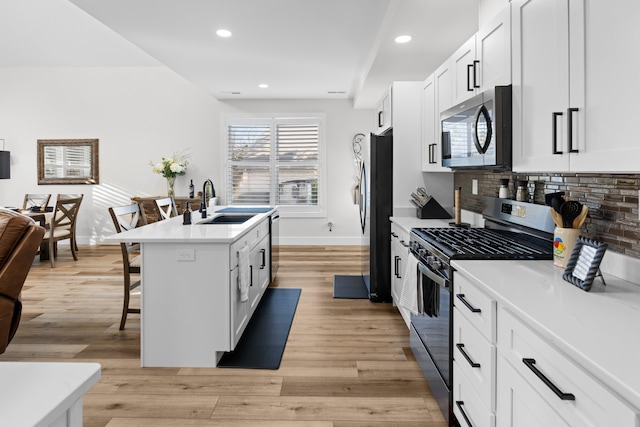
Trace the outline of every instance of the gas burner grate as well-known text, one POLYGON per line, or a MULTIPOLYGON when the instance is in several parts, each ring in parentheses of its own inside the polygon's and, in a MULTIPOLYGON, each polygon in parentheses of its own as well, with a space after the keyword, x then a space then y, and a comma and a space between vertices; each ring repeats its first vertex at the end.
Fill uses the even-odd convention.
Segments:
POLYGON ((413 230, 423 241, 444 253, 450 258, 463 259, 552 259, 552 243, 523 233, 504 230, 497 230, 482 228, 425 228, 413 230))

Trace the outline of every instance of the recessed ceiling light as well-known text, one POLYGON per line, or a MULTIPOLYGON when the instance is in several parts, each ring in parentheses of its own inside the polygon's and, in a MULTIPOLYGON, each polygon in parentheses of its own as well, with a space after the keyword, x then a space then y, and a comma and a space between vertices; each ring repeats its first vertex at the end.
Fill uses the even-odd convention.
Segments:
POLYGON ((219 37, 226 38, 230 37, 232 34, 229 30, 223 29, 218 29, 216 32, 216 33, 219 37))
POLYGON ((267 84, 261 83, 263 84, 259 84, 259 88, 264 88, 262 89, 267 88, 269 87, 267 84))
POLYGON ((412 38, 410 35, 402 35, 395 38, 395 42, 400 44, 409 42, 412 38))

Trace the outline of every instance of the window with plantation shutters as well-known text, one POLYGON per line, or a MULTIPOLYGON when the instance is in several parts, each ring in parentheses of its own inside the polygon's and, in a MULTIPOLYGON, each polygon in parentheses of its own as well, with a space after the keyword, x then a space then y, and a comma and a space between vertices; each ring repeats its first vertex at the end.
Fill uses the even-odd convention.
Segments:
POLYGON ((226 124, 227 138, 227 200, 229 205, 278 205, 283 212, 317 213, 321 211, 321 192, 322 188, 321 169, 321 151, 322 120, 318 117, 310 118, 282 118, 228 119, 226 124))

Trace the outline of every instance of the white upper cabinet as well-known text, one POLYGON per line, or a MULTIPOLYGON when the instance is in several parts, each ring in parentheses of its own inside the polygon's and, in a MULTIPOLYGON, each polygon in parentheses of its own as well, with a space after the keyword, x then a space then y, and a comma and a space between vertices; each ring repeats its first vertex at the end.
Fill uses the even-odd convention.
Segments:
POLYGON ((392 127, 392 88, 390 87, 385 93, 379 102, 377 106, 377 127, 376 134, 382 134, 392 127))
POLYGON ((425 80, 422 84, 421 110, 422 126, 421 138, 422 144, 422 171, 427 172, 451 172, 450 168, 442 167, 441 156, 441 129, 439 110, 437 103, 437 91, 435 73, 425 80))
POLYGON ((634 96, 629 96, 640 65, 640 56, 626 54, 637 50, 637 23, 640 19, 640 2, 627 0, 613 8, 598 0, 514 0, 512 4, 513 32, 513 170, 520 172, 637 172, 640 148, 632 134, 633 124, 640 113, 640 106, 634 96))
POLYGON ((458 104, 483 91, 498 85, 507 85, 511 83, 511 15, 510 5, 505 8, 456 51, 449 60, 453 76, 453 96, 452 105, 458 104))

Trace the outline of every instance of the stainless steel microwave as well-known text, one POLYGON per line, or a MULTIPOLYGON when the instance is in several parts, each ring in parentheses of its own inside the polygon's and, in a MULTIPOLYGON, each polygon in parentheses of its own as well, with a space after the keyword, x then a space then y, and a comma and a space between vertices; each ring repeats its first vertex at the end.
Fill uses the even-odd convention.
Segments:
POLYGON ((442 135, 441 144, 443 166, 458 169, 483 169, 510 170, 512 162, 512 87, 508 86, 497 86, 490 90, 485 91, 458 105, 447 110, 441 114, 442 135))

